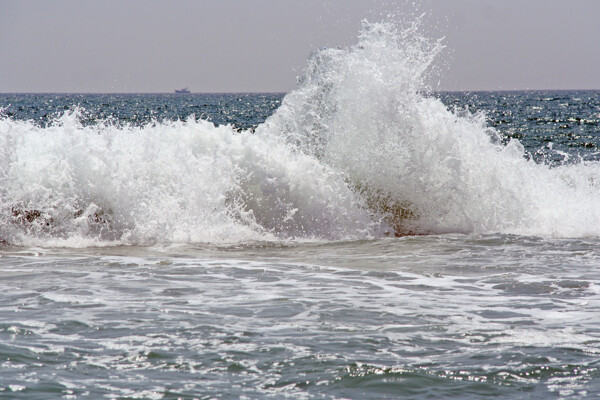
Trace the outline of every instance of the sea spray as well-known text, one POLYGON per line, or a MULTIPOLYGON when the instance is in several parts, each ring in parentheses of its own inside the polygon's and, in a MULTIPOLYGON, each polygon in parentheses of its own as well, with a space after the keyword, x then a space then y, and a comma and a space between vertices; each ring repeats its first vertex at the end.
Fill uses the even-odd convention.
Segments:
POLYGON ((0 229, 2 240, 12 243, 78 246, 122 243, 131 244, 206 242, 223 243, 244 241, 301 238, 337 239, 363 237, 374 233, 375 224, 359 206, 356 197, 345 185, 339 174, 312 157, 293 151, 273 141, 248 132, 238 133, 229 126, 219 126, 191 117, 187 120, 149 124, 140 127, 105 125, 81 126, 76 113, 65 113, 59 120, 46 128, 8 119, 0 121, 1 202, 0 229))
POLYGON ((440 41, 428 41, 419 34, 418 23, 400 31, 393 24, 365 22, 357 44, 345 49, 322 49, 313 54, 298 89, 287 95, 279 109, 256 133, 283 135, 290 144, 346 175, 349 186, 362 195, 373 214, 382 215, 398 234, 460 232, 467 233, 504 232, 540 235, 574 236, 600 233, 600 193, 597 188, 598 164, 589 164, 584 167, 567 166, 554 169, 525 160, 523 146, 515 138, 503 147, 495 131, 486 127, 484 115, 461 110, 452 112, 439 100, 425 93, 424 76, 434 57, 442 48, 440 41))
POLYGON ((286 95, 279 109, 254 131, 239 131, 228 125, 218 126, 192 116, 183 121, 154 121, 140 125, 117 124, 107 119, 84 125, 79 111, 65 113, 48 126, 4 117, 0 119, 0 240, 10 243, 50 246, 83 246, 115 244, 234 243, 251 241, 330 240, 360 239, 396 235, 456 232, 465 233, 510 233, 565 237, 600 235, 600 167, 593 162, 553 167, 527 160, 523 146, 516 138, 503 145, 494 130, 486 126, 484 115, 462 110, 451 110, 427 91, 424 82, 433 59, 442 49, 441 43, 420 36, 418 22, 402 30, 389 23, 364 23, 356 45, 341 49, 320 49, 312 55, 297 89, 286 95))

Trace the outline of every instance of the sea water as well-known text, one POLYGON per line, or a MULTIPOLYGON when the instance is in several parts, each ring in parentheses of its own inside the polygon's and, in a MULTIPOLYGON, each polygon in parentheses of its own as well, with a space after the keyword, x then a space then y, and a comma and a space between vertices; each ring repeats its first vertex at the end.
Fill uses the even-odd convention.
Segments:
POLYGON ((312 54, 296 89, 286 94, 92 95, 0 94, 0 397, 29 399, 70 398, 230 399, 239 398, 421 398, 593 398, 600 395, 600 91, 438 93, 423 84, 442 43, 421 37, 417 28, 365 23, 356 45, 342 49, 322 49, 312 54))

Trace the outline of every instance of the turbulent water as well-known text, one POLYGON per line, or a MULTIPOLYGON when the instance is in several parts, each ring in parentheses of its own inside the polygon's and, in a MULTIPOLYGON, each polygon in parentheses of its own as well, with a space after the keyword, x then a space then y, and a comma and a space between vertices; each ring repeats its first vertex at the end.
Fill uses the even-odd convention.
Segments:
POLYGON ((424 85, 431 64, 443 46, 421 36, 416 26, 398 30, 390 24, 365 24, 356 45, 342 49, 322 49, 312 54, 297 89, 287 94, 94 95, 0 94, 0 398, 399 398, 592 398, 600 395, 600 151, 600 91, 435 93, 424 85))

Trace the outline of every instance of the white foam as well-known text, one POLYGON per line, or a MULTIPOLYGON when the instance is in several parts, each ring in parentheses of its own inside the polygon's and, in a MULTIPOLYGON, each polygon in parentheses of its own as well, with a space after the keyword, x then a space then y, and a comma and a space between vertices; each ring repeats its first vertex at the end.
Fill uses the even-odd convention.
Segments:
POLYGON ((299 89, 286 96, 281 107, 257 132, 263 134, 282 132, 289 141, 333 168, 347 175, 351 186, 360 188, 373 208, 388 214, 388 219, 398 230, 421 233, 466 232, 497 232, 555 236, 597 236, 600 232, 600 169, 597 163, 565 166, 553 169, 525 159, 523 145, 517 140, 511 140, 506 147, 500 144, 494 131, 486 127, 484 115, 449 111, 440 100, 422 94, 424 75, 433 58, 441 49, 440 43, 423 39, 415 26, 400 32, 392 24, 365 24, 357 45, 344 49, 325 49, 314 54, 299 89))
POLYGON ((600 235, 600 169, 597 162, 551 168, 525 160, 523 147, 516 139, 502 147, 482 115, 450 111, 437 99, 423 94, 423 81, 430 64, 442 48, 440 42, 425 39, 418 33, 418 23, 401 31, 388 23, 370 24, 365 22, 357 44, 345 49, 322 49, 313 54, 298 88, 285 96, 281 108, 252 134, 198 120, 152 123, 142 127, 116 126, 106 122, 82 127, 77 113, 66 113, 51 126, 42 128, 31 122, 0 119, 0 239, 11 243, 76 247, 98 245, 207 242, 220 243, 261 240, 326 240, 352 239, 400 233, 495 232, 567 237, 600 235))
POLYGON ((81 126, 76 114, 67 113, 52 126, 41 128, 31 123, 5 119, 0 122, 2 184, 0 204, 0 237, 11 242, 43 245, 86 246, 93 244, 195 242, 227 242, 314 237, 332 239, 373 234, 374 225, 365 211, 359 208, 360 201, 345 185, 342 175, 312 157, 292 150, 286 145, 249 133, 238 133, 228 126, 216 127, 208 122, 191 118, 186 121, 158 123, 140 127, 99 125, 90 127, 81 126))

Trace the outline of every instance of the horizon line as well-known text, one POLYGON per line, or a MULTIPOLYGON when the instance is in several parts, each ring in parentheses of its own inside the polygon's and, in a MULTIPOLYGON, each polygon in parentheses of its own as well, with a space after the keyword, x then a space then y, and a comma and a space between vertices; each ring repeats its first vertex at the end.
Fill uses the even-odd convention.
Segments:
MULTIPOLYGON (((176 95, 180 96, 193 95, 234 95, 261 94, 284 95, 294 90, 286 91, 216 91, 181 93, 157 91, 158 92, 98 92, 74 91, 56 92, 52 91, 46 92, 25 91, 21 92, 16 91, 4 92, 0 92, 0 95, 23 95, 27 94, 46 95, 141 95, 145 94, 154 95, 176 95)), ((600 88, 592 88, 582 89, 577 89, 427 89, 421 90, 418 92, 433 93, 466 93, 489 92, 571 92, 600 91, 600 88)))

